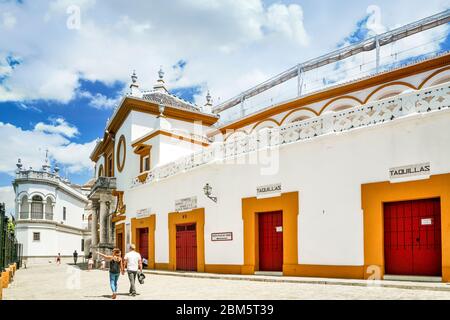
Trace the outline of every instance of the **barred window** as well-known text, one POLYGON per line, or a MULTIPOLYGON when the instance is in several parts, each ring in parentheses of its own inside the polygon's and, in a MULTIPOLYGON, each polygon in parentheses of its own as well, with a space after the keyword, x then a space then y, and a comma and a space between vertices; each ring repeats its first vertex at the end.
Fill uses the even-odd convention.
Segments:
POLYGON ((33 232, 33 240, 36 241, 40 241, 40 232, 33 232))
POLYGON ((43 219, 43 201, 42 197, 38 196, 34 196, 32 197, 31 212, 31 218, 34 219, 43 219))
POLYGON ((29 207, 28 198, 27 196, 23 196, 21 201, 20 210, 20 218, 23 219, 28 219, 29 217, 29 207))
POLYGON ((45 216, 47 220, 53 220, 53 203, 51 199, 49 198, 48 197, 46 202, 45 209, 45 216))

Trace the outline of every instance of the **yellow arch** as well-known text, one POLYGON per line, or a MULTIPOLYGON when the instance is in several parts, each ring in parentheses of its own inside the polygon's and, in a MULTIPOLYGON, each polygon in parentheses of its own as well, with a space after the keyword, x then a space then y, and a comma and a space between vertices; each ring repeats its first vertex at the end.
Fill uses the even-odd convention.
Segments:
POLYGON ((342 96, 334 98, 325 104, 321 109, 318 114, 319 115, 323 113, 329 105, 330 105, 336 101, 343 99, 350 99, 355 101, 359 103, 359 104, 363 104, 363 102, 359 99, 353 96, 347 95, 343 95, 345 96, 342 96))
POLYGON ((364 104, 368 102, 369 100, 374 94, 387 87, 398 85, 402 85, 410 88, 415 90, 419 89, 413 85, 409 83, 402 81, 394 81, 396 82, 387 83, 377 88, 368 95, 362 104, 364 104))
POLYGON ((418 89, 422 89, 427 82, 435 76, 441 73, 442 73, 447 70, 450 70, 450 66, 447 66, 447 67, 439 69, 432 73, 423 80, 418 87, 418 89))

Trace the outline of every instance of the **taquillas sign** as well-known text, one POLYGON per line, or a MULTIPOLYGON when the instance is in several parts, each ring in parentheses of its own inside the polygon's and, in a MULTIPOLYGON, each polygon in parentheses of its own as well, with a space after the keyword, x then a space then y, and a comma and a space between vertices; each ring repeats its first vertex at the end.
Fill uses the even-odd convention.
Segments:
POLYGON ((276 183, 278 184, 274 184, 262 186, 257 187, 257 197, 259 197, 269 195, 277 194, 281 193, 281 183, 276 183))
POLYGON ((407 166, 397 167, 389 169, 390 179, 395 179, 408 177, 415 176, 429 176, 431 171, 430 163, 423 163, 419 164, 411 165, 407 166))

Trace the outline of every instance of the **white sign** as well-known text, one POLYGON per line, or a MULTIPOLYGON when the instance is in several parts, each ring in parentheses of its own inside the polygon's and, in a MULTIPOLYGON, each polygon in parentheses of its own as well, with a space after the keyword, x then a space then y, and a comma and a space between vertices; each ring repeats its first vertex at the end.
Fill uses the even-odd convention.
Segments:
POLYGON ((417 164, 399 167, 391 168, 389 170, 390 180, 417 176, 430 176, 431 169, 430 164, 429 162, 425 163, 417 164))
POLYGON ((176 200, 175 203, 175 211, 179 212, 180 211, 184 211, 191 210, 197 208, 197 197, 191 197, 189 198, 185 198, 176 200))
POLYGON ((269 196, 277 194, 281 194, 281 183, 276 183, 278 184, 274 184, 262 186, 257 187, 257 198, 269 196))
POLYGON ((276 228, 276 232, 279 233, 281 233, 283 231, 283 227, 281 226, 277 226, 276 228))
POLYGON ((233 240, 233 236, 232 232, 222 232, 218 233, 212 233, 211 236, 211 241, 231 241, 233 240))
POLYGON ((421 225, 432 225, 433 223, 433 219, 431 218, 423 218, 425 219, 421 219, 421 225))
POLYGON ((146 209, 141 209, 137 211, 136 215, 136 219, 140 219, 142 218, 149 217, 151 214, 151 208, 144 208, 146 209))

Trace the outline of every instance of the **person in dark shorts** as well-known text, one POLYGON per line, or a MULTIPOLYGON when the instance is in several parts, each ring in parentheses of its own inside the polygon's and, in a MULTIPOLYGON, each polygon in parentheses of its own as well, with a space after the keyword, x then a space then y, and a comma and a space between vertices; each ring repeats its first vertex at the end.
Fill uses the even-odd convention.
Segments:
POLYGON ((74 263, 76 266, 77 262, 78 254, 76 250, 75 250, 73 254, 74 263))
POLYGON ((105 259, 110 261, 109 273, 110 285, 112 292, 112 299, 116 299, 118 286, 117 285, 117 284, 120 274, 124 275, 124 266, 123 261, 121 257, 121 252, 118 248, 114 248, 113 251, 112 256, 105 255, 99 252, 96 253, 105 259))
POLYGON ((60 265, 61 263, 61 256, 59 252, 56 259, 56 264, 60 265))

